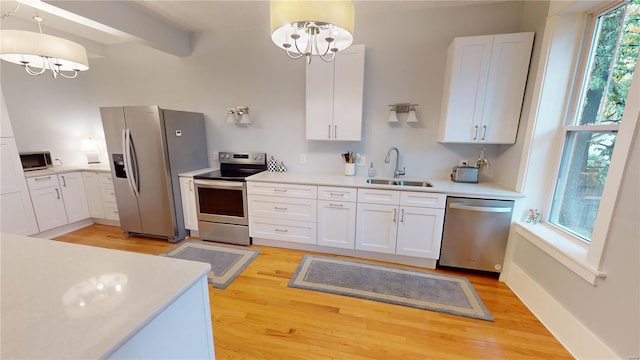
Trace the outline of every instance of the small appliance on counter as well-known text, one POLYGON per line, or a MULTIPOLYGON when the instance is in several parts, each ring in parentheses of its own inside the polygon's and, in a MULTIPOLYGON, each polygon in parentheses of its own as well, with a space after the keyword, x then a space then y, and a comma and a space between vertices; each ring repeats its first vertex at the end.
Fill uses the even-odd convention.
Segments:
POLYGON ((24 172, 25 171, 41 170, 53 167, 51 155, 49 151, 35 151, 33 152, 20 152, 19 155, 24 172))
POLYGON ((478 178, 479 170, 477 167, 461 166, 455 166, 450 176, 452 181, 462 183, 478 183, 478 178))

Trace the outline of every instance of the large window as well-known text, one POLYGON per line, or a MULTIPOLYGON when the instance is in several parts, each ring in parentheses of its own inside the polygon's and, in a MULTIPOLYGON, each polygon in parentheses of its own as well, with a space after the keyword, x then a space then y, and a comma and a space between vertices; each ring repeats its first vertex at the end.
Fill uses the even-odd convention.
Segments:
POLYGON ((640 0, 631 0, 616 7, 594 15, 592 23, 590 41, 585 47, 586 51, 581 78, 576 82, 577 86, 568 119, 564 127, 565 141, 548 222, 578 237, 586 242, 590 242, 594 223, 599 206, 614 146, 624 110, 628 92, 640 49, 640 0))

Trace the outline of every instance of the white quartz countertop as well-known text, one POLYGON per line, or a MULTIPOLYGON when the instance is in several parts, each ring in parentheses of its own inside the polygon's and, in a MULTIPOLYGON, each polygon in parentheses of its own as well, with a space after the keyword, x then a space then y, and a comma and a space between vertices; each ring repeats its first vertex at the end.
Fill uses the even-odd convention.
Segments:
POLYGON ((442 193, 453 196, 485 197, 503 199, 511 199, 525 197, 521 193, 507 189, 496 184, 487 182, 475 184, 469 183, 457 183, 452 181, 406 178, 403 177, 399 180, 412 181, 422 181, 426 180, 433 184, 433 187, 400 186, 394 185, 379 185, 367 184, 367 176, 349 176, 334 174, 313 174, 282 172, 270 172, 266 171, 261 173, 250 176, 246 180, 252 182, 261 182, 331 186, 384 189, 389 190, 414 191, 442 193))
POLYGON ((110 167, 108 163, 99 163, 95 164, 85 164, 69 165, 55 166, 48 169, 28 171, 24 171, 25 177, 34 177, 65 173, 79 171, 110 172, 110 167))
POLYGON ((1 305, 2 338, 0 359, 91 359, 108 357, 207 273, 210 269, 210 264, 151 255, 147 255, 7 234, 2 234, 0 239, 1 273, 1 305))

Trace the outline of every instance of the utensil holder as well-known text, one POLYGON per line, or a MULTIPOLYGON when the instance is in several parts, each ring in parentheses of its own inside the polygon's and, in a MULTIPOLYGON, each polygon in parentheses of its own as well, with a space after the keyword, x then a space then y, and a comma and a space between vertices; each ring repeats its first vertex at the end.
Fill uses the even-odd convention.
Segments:
POLYGON ((351 176, 355 175, 355 163, 345 163, 345 165, 344 174, 347 176, 351 176))

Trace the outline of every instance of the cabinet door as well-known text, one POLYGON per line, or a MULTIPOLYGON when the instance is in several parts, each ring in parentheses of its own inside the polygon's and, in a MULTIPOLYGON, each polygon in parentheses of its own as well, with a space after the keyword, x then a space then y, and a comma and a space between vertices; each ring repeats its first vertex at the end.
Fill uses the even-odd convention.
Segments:
POLYGON ((306 138, 309 140, 329 140, 333 138, 333 88, 334 66, 334 62, 325 62, 320 59, 314 58, 311 64, 306 64, 306 138))
POLYGON ((64 206, 66 210, 67 218, 70 223, 89 218, 90 214, 86 196, 81 172, 58 174, 60 187, 62 192, 62 196, 64 200, 64 206))
POLYGON ((180 177, 180 184, 185 228, 189 230, 198 231, 197 211, 195 194, 193 181, 193 177, 180 177))
POLYGON ((493 36, 457 37, 449 47, 447 57, 447 67, 445 71, 445 82, 439 134, 439 142, 477 142, 479 137, 479 123, 482 116, 484 99, 490 66, 493 36))
POLYGON ((444 209, 421 208, 415 207, 400 207, 399 219, 397 237, 396 254, 401 255, 434 259, 439 258, 444 216, 444 209))
POLYGON ((398 212, 398 207, 387 205, 358 203, 357 210, 356 249, 391 254, 395 253, 398 212))
POLYGON ((356 214, 356 204, 349 202, 340 202, 336 201, 318 200, 318 232, 317 243, 318 245, 350 249, 355 249, 356 214))
POLYGON ((33 190, 30 191, 32 201, 36 216, 38 225, 40 232, 64 225, 68 223, 66 215, 65 208, 60 187, 56 186, 57 187, 50 187, 33 190))
POLYGON ((87 202, 90 216, 94 218, 105 218, 104 205, 102 197, 102 191, 97 173, 93 172, 82 172, 82 177, 84 185, 87 202))
POLYGON ((364 45, 353 45, 336 55, 334 67, 333 120, 333 140, 350 141, 361 141, 364 74, 365 52, 364 45))
POLYGON ((516 33, 510 34, 495 35, 493 42, 490 68, 487 83, 487 91, 485 97, 482 118, 479 133, 479 142, 509 144, 515 143, 527 78, 533 42, 534 33, 516 33))
POLYGON ((0 138, 0 161, 1 169, 0 174, 1 204, 0 230, 1 232, 25 235, 30 235, 38 232, 38 228, 27 185, 19 158, 17 147, 13 138, 0 138))

